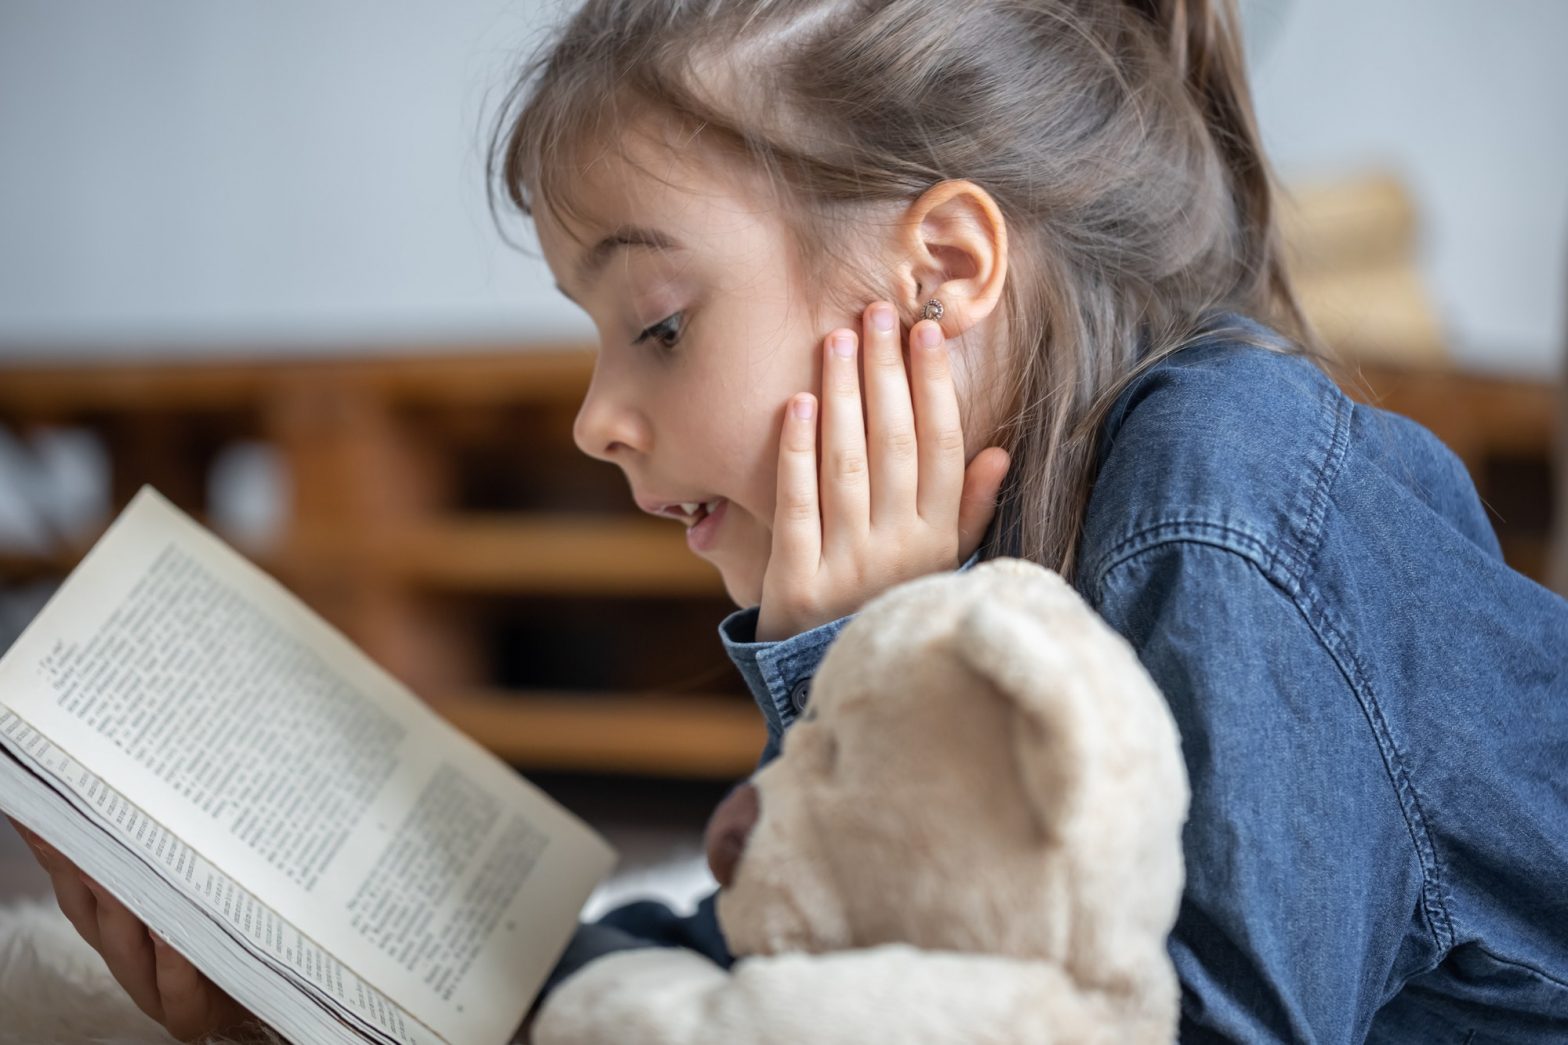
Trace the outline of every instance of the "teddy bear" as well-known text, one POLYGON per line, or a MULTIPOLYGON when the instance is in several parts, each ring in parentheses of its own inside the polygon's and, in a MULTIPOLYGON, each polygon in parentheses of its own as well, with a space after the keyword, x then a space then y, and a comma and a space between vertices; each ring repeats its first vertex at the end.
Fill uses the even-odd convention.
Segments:
POLYGON ((708 826, 709 858, 720 887, 716 915, 736 960, 727 971, 694 951, 662 947, 614 952, 580 968, 546 997, 531 1032, 535 1045, 763 1045, 767 1043, 1167 1043, 1175 1040, 1180 990, 1166 947, 1184 883, 1181 839, 1190 793, 1174 717, 1133 651, 1057 573, 1024 559, 1001 557, 971 568, 909 580, 874 597, 840 632, 819 665, 806 711, 784 737, 781 754, 723 800, 708 826))

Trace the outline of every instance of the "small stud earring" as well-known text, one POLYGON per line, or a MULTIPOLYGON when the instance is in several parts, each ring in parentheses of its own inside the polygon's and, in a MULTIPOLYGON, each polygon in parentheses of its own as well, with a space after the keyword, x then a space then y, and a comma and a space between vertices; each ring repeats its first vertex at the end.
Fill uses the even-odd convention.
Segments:
POLYGON ((940 320, 944 313, 944 307, 938 299, 933 298, 926 303, 923 308, 920 317, 921 320, 940 320))

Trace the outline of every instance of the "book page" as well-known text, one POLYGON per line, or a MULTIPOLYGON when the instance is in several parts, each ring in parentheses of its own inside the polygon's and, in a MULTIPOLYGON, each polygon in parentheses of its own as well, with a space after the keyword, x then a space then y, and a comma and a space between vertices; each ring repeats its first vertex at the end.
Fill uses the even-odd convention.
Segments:
POLYGON ((596 834, 436 714, 294 595, 150 488, 144 486, 0 662, 0 702, 372 985, 450 1041, 504 1042, 575 927, 583 901, 613 863, 613 852, 596 834))
MULTIPOLYGON (((348 1011, 400 1045, 436 1045, 442 1039, 406 1015, 400 1007, 374 989, 161 826, 151 820, 89 770, 74 761, 6 709, 0 707, 0 747, 8 747, 32 772, 47 775, 71 795, 78 809, 92 809, 98 823, 169 882, 248 942, 250 947, 313 985, 348 1011)), ((186 952, 176 926, 165 926, 159 931, 186 952)), ((0 793, 0 805, 9 796, 0 793)))

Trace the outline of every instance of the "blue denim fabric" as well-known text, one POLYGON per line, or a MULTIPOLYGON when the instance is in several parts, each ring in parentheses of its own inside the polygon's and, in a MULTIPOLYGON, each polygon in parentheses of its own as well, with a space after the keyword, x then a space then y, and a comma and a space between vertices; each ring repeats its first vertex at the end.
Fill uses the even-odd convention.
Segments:
MULTIPOLYGON (((1568 603, 1508 567, 1463 465, 1422 426, 1351 401, 1310 362, 1214 336, 1154 365, 1118 398, 1099 436, 1099 468, 1083 530, 1074 587, 1132 646, 1169 701, 1179 727, 1194 800, 1183 837, 1188 879, 1169 949, 1182 983, 1181 1042, 1364 1042, 1419 1045, 1568 1042, 1568 603)), ((729 614, 718 633, 769 722, 768 761, 795 717, 793 695, 850 617, 778 642, 754 642, 756 606, 729 614)), ((726 965, 731 961, 708 903, 686 920, 655 904, 631 905, 582 930, 550 984, 605 950, 653 944, 693 946, 726 965)), ((1264 337, 1268 329, 1232 315, 1232 322, 1264 337)), ((985 543, 983 558, 1007 553, 985 543)))

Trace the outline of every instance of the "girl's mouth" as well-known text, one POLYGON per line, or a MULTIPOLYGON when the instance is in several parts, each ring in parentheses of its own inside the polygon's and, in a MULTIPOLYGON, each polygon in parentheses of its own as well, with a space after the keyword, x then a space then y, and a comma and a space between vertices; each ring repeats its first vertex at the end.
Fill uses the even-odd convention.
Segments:
POLYGON ((686 531, 688 546, 695 552, 705 551, 712 547, 716 539, 717 531, 723 520, 728 499, 720 498, 712 502, 713 506, 711 512, 704 506, 698 506, 696 520, 686 531))
POLYGON ((699 522, 713 508, 717 507, 722 498, 715 497, 706 501, 686 502, 668 505, 664 510, 664 514, 681 520, 689 527, 699 522))

